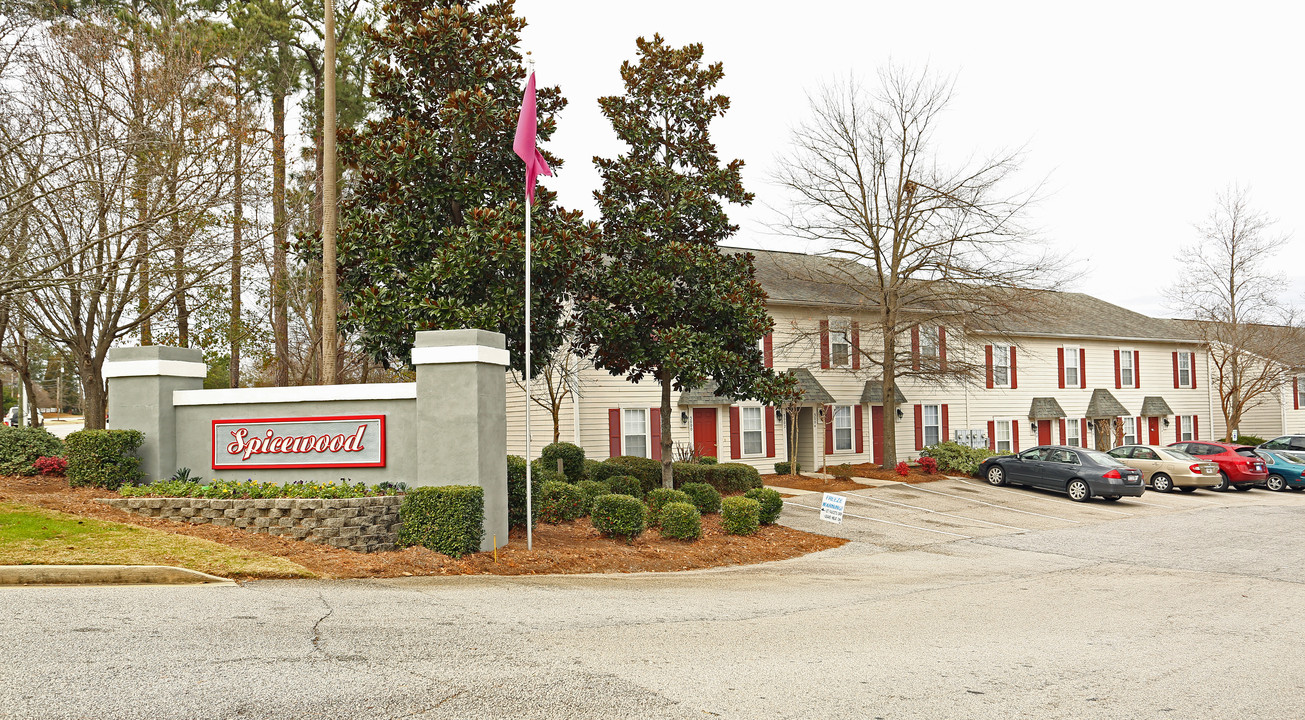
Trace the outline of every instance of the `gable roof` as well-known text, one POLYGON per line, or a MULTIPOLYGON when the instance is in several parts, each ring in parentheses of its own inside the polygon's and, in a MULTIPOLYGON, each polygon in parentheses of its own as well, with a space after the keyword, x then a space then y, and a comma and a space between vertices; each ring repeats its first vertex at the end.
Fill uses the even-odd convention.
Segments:
POLYGON ((1112 418, 1132 415, 1107 389, 1094 389, 1086 410, 1084 417, 1090 419, 1112 418))
POLYGON ((1035 397, 1032 401, 1028 417, 1032 420, 1046 420, 1062 418, 1066 417, 1066 413, 1054 397, 1035 397))

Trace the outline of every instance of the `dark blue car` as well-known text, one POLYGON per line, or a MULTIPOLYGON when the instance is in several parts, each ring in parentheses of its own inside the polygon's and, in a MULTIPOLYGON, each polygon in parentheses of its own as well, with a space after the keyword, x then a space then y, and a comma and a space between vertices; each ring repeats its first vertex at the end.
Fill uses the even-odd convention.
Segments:
POLYGON ((1035 447, 1015 455, 996 456, 986 459, 979 468, 979 475, 995 486, 1014 484, 1041 488, 1066 493, 1073 501, 1086 502, 1096 495, 1107 501, 1115 501, 1124 496, 1141 496, 1145 490, 1141 471, 1128 466, 1103 452, 1076 447, 1048 445, 1035 447))

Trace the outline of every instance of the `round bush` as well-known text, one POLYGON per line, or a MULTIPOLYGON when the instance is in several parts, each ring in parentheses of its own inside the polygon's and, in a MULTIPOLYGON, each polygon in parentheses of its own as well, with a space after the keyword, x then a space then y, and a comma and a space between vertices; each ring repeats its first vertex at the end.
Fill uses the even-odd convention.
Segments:
POLYGON ((699 538, 702 533, 700 512, 692 504, 683 502, 672 502, 662 508, 660 517, 662 537, 676 539, 691 540, 699 538))
POLYGON ((619 475, 608 478, 606 482, 609 486, 613 494, 627 495, 636 499, 641 499, 643 495, 641 484, 638 478, 626 475, 619 475))
POLYGON ((789 462, 778 462, 774 464, 775 475, 789 475, 791 472, 795 474, 800 472, 800 468, 789 462))
POLYGON ((692 501, 689 495, 682 491, 662 488, 658 488, 649 492, 645 497, 648 509, 648 524, 654 526, 659 525, 661 510, 667 505, 673 503, 688 503, 692 501))
POLYGON ((583 480, 602 481, 611 474, 602 474, 602 463, 591 459, 585 459, 583 465, 583 480))
POLYGON ((709 472, 711 468, 700 464, 684 462, 677 462, 672 464, 673 481, 677 489, 688 483, 699 483, 706 482, 709 472))
POLYGON ((609 494, 597 497, 594 501, 591 517, 594 527, 604 535, 610 537, 625 537, 629 543, 646 529, 646 508, 638 499, 622 494, 609 494))
POLYGON ((726 497, 722 503, 721 518, 722 526, 727 533, 737 535, 750 535, 756 533, 759 527, 760 504, 757 500, 742 496, 726 497))
POLYGON ((19 427, 11 427, 0 425, 0 475, 33 475, 37 473, 32 464, 39 458, 58 456, 62 454, 63 443, 45 428, 19 427))
POLYGON ((542 449, 540 459, 545 467, 555 471, 557 467, 557 462, 560 458, 563 463, 563 471, 568 481, 574 483, 584 479, 585 451, 580 447, 571 443, 558 442, 547 445, 542 449))
POLYGON ((720 513, 722 498, 720 492, 710 485, 703 483, 688 483, 681 488, 701 514, 720 513))
POLYGON ((134 453, 143 444, 144 434, 135 430, 82 430, 70 434, 65 442, 66 474, 70 487, 91 486, 114 490, 125 484, 135 484, 144 476, 139 469, 140 459, 134 453))
POLYGON ((759 472, 754 468, 748 465, 739 463, 724 463, 714 466, 706 466, 709 475, 704 481, 709 483, 723 493, 743 492, 749 489, 763 486, 759 472))
POLYGON ((758 501, 760 508, 758 517, 760 524, 765 525, 775 524, 782 511, 783 507, 783 498, 778 492, 770 488, 756 488, 746 492, 744 496, 758 501))
MULTIPOLYGON (((526 523, 526 472, 527 464, 523 457, 509 455, 507 459, 508 477, 508 514, 510 527, 524 527, 526 523)), ((531 472, 532 495, 534 501, 531 508, 533 517, 531 527, 538 522, 540 505, 539 500, 539 494, 541 482, 539 474, 531 472)))
POLYGON ((646 458, 630 456, 620 456, 606 460, 604 464, 614 466, 621 471, 617 474, 633 476, 640 480, 642 493, 654 488, 662 486, 662 466, 661 461, 646 458))
POLYGON ((583 480, 575 484, 577 488, 581 493, 583 498, 586 513, 590 512, 592 508, 593 500, 599 496, 612 493, 610 487, 606 482, 602 482, 590 480, 583 480))
POLYGON ((578 487, 569 483, 554 481, 546 481, 541 485, 539 500, 540 512, 539 517, 542 522, 553 524, 574 520, 584 515, 586 507, 583 494, 578 487))

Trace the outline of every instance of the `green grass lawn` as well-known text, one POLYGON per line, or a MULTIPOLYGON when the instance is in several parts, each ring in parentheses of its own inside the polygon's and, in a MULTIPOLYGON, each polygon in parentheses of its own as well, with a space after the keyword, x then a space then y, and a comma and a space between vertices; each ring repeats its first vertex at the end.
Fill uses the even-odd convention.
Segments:
POLYGON ((302 566, 279 557, 228 546, 202 539, 134 526, 92 519, 20 504, 0 503, 0 565, 48 564, 57 565, 81 564, 164 565, 187 568, 224 577, 313 577, 312 573, 302 566))

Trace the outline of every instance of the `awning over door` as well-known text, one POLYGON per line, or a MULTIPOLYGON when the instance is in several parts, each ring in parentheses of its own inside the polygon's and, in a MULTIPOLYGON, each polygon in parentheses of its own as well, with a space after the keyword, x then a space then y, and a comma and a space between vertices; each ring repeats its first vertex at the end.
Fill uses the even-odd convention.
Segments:
POLYGON ((1051 397, 1033 398, 1028 418, 1031 420, 1046 420, 1064 418, 1066 414, 1055 398, 1051 397))
POLYGON ((1089 419, 1099 419, 1120 417, 1133 415, 1107 390, 1099 388, 1094 390, 1084 416, 1089 419))
MULTIPOLYGON (((877 405, 882 404, 883 399, 882 384, 882 379, 875 378, 867 381, 864 386, 863 393, 860 399, 860 403, 877 405)), ((900 385, 894 385, 894 394, 897 404, 905 404, 907 400, 900 389, 900 385)))
POLYGON ((809 370, 805 368, 792 368, 787 371, 796 378, 798 388, 801 392, 802 404, 815 404, 826 405, 835 403, 833 396, 823 387, 809 370))
POLYGON ((1157 396, 1148 396, 1144 398, 1140 415, 1144 417, 1162 417, 1175 414, 1163 397, 1157 396))

